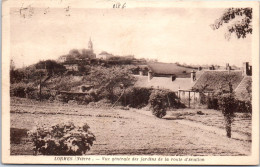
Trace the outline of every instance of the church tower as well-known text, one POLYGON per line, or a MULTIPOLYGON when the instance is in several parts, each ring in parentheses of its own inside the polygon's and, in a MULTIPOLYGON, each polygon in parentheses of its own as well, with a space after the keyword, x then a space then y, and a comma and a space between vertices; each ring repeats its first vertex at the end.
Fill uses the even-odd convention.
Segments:
POLYGON ((91 37, 88 43, 88 49, 92 51, 93 51, 93 44, 91 40, 91 37))

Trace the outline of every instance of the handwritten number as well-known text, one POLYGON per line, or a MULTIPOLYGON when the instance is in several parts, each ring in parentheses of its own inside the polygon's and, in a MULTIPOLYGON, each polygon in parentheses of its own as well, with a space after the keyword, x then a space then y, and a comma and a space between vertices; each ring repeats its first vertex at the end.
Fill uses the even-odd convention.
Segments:
POLYGON ((126 6, 126 3, 124 3, 122 7, 123 10, 126 6))
POLYGON ((115 3, 117 4, 113 4, 113 8, 120 8, 124 9, 126 7, 126 3, 125 2, 122 6, 121 3, 115 3))

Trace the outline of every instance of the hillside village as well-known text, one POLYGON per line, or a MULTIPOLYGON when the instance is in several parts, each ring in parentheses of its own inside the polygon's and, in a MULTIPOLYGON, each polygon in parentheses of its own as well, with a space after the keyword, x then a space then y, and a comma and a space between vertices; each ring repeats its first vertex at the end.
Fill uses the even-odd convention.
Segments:
MULTIPOLYGON (((240 100, 248 100, 249 96, 246 85, 252 82, 252 66, 250 66, 248 62, 243 62, 241 69, 234 66, 232 68, 227 62, 226 67, 217 66, 216 68, 214 65, 202 68, 201 66, 197 67, 188 66, 181 66, 180 64, 172 63, 168 63, 152 62, 142 61, 134 59, 134 56, 124 56, 123 59, 127 59, 131 61, 131 63, 138 67, 135 68, 135 76, 137 79, 135 86, 140 87, 163 89, 168 89, 177 93, 179 98, 189 98, 197 101, 200 97, 199 92, 203 91, 208 93, 216 91, 221 88, 228 92, 228 82, 232 82, 232 85, 236 95, 240 100), (229 75, 231 76, 230 80, 226 79, 229 75)), ((93 52, 93 44, 90 38, 88 45, 88 49, 82 50, 81 53, 74 53, 75 59, 71 58, 70 60, 69 56, 61 56, 58 60, 58 62, 62 63, 68 71, 78 71, 80 63, 76 63, 85 61, 91 64, 91 60, 96 59, 100 61, 105 60, 112 60, 116 57, 112 54, 108 53, 104 51, 97 55, 93 52), (78 55, 87 55, 84 57, 78 58, 78 55)))
MULTIPOLYGON (((231 67, 228 62, 225 67, 211 65, 209 66, 196 66, 181 65, 178 63, 163 63, 151 60, 137 59, 132 55, 122 56, 116 56, 105 51, 98 54, 94 53, 93 44, 90 38, 88 45, 88 49, 83 49, 79 50, 75 49, 70 50, 69 54, 60 56, 56 61, 42 61, 34 65, 27 67, 27 71, 34 67, 37 73, 42 72, 41 76, 33 79, 33 83, 38 83, 40 87, 40 91, 55 92, 55 93, 64 92, 71 94, 79 93, 88 94, 88 91, 93 90, 95 86, 90 80, 88 81, 84 76, 88 75, 92 68, 96 66, 97 67, 112 68, 118 66, 122 68, 126 68, 128 72, 134 76, 135 80, 134 86, 136 87, 152 89, 167 89, 176 93, 179 99, 189 100, 188 105, 190 108, 192 103, 200 102, 204 95, 208 96, 221 89, 224 91, 229 92, 231 88, 239 100, 248 101, 251 97, 249 89, 251 89, 252 75, 252 67, 248 62, 244 62, 241 68, 235 67, 236 66, 231 67), (62 88, 57 90, 53 84, 57 82, 57 78, 63 82, 68 79, 78 83, 74 87, 63 89, 62 88), (63 71, 63 73, 54 75, 56 69, 63 71), (51 68, 52 73, 48 72, 47 68, 51 68), (47 63, 51 63, 49 67, 47 63), (38 82, 39 79, 41 83, 38 82)), ((29 74, 22 74, 22 80, 30 83, 29 74)))

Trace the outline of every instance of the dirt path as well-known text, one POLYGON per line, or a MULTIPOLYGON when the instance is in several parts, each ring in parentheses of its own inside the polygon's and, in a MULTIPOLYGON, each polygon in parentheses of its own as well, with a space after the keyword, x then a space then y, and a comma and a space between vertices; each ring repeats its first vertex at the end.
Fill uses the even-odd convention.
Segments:
POLYGON ((172 146, 194 150, 195 149, 197 153, 203 155, 203 151, 209 152, 212 151, 213 155, 215 151, 220 153, 224 155, 231 153, 236 153, 239 155, 250 155, 250 150, 251 142, 248 142, 246 136, 242 135, 243 134, 234 133, 233 137, 230 139, 225 136, 225 131, 222 129, 207 126, 189 121, 181 120, 172 120, 160 119, 156 118, 149 112, 145 112, 145 114, 140 110, 135 110, 135 112, 127 112, 131 115, 140 121, 146 124, 156 125, 156 129, 165 135, 168 135, 167 143, 172 146))
MULTIPOLYGON (((189 120, 179 119, 175 119, 170 116, 169 116, 164 119, 175 121, 173 122, 175 122, 179 124, 186 125, 191 127, 195 127, 200 129, 203 130, 217 134, 217 135, 226 136, 226 132, 225 129, 213 126, 211 126, 196 122, 189 120)), ((249 136, 245 134, 236 132, 232 132, 232 139, 238 140, 249 141, 251 140, 251 136, 249 136)), ((136 110, 135 111, 135 112, 146 115, 152 117, 154 117, 150 111, 136 110)))

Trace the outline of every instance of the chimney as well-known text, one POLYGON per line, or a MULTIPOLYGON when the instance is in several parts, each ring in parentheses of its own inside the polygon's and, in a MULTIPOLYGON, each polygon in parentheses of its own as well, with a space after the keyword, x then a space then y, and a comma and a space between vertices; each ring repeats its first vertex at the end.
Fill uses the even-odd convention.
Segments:
POLYGON ((249 75, 252 76, 252 66, 249 66, 249 75))
POLYGON ((244 77, 245 76, 249 75, 250 71, 249 73, 250 70, 249 69, 249 63, 248 62, 244 62, 242 68, 242 72, 244 77))
POLYGON ((148 82, 150 82, 152 78, 152 71, 148 71, 148 82))
POLYGON ((193 83, 196 79, 196 73, 193 69, 191 72, 191 82, 193 83))
POLYGON ((171 76, 172 82, 175 81, 176 77, 176 75, 174 74, 171 76))

